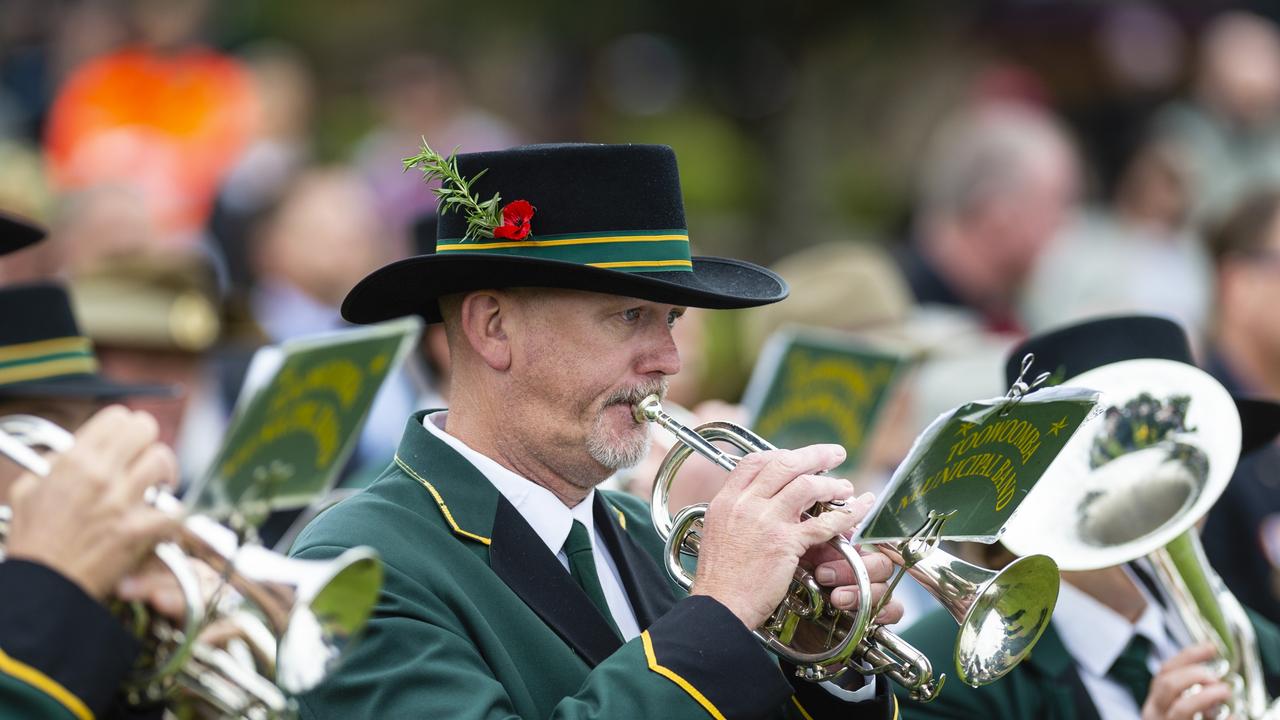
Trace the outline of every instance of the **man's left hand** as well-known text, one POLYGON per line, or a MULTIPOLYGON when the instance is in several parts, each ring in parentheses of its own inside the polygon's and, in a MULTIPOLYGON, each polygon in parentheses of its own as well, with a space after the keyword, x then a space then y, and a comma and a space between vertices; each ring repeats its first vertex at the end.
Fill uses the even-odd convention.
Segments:
MULTIPOLYGON (((840 553, 827 542, 811 549, 804 558, 804 564, 813 567, 815 578, 820 585, 831 589, 831 601, 838 609, 850 611, 856 610, 858 605, 858 591, 853 569, 840 553)), ((866 552, 859 550, 871 582, 871 593, 873 602, 878 603, 887 590, 887 583, 894 570, 894 566, 886 555, 872 551, 866 552)), ((902 619, 904 608, 901 602, 890 599, 874 620, 876 624, 886 625, 896 623, 902 619)), ((859 523, 870 510, 874 502, 874 496, 868 493, 847 503, 846 510, 858 516, 859 523)))
MULTIPOLYGON (((139 569, 122 580, 116 591, 116 598, 126 602, 137 601, 145 604, 158 614, 178 624, 185 622, 186 603, 181 586, 171 570, 153 555, 139 569)), ((203 598, 206 603, 211 601, 216 590, 221 587, 222 581, 216 572, 203 561, 188 557, 198 580, 203 598)))

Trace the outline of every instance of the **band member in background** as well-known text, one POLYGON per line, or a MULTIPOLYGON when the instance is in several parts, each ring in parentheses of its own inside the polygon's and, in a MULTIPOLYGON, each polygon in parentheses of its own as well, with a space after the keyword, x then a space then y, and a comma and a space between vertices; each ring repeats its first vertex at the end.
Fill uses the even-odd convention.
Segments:
MULTIPOLYGON (((305 718, 394 717, 654 718, 895 717, 897 708, 883 681, 867 681, 851 671, 826 686, 799 681, 750 634, 775 610, 802 559, 813 564, 838 607, 854 604, 849 568, 836 561, 824 541, 852 529, 869 509, 870 495, 854 501, 850 482, 817 474, 842 462, 843 449, 827 445, 749 455, 709 505, 692 594, 676 593, 662 570, 663 545, 641 500, 595 489, 601 481, 645 454, 649 430, 632 417, 632 406, 681 369, 670 331, 686 307, 735 308, 777 302, 788 292, 779 276, 746 262, 691 256, 674 154, 663 146, 553 145, 456 156, 456 165, 428 150, 416 161, 446 182, 435 252, 388 265, 359 282, 343 302, 344 317, 361 324, 413 313, 445 326, 451 360, 448 412, 422 411, 411 417, 393 463, 369 489, 326 512, 304 531, 292 550, 301 558, 327 558, 357 543, 377 548, 387 567, 383 593, 363 640, 333 679, 300 700, 305 718), (850 498, 849 508, 800 522, 800 512, 819 500, 850 498)), ((872 561, 872 581, 883 584, 890 566, 872 561)), ((881 620, 894 622, 902 608, 890 603, 881 620)))
MULTIPOLYGON (((908 711, 912 718, 1090 720, 1190 720, 1194 717, 1213 717, 1213 710, 1229 698, 1230 689, 1208 663, 1216 652, 1211 645, 1187 645, 1185 633, 1142 574, 1125 565, 1080 572, 1065 572, 1054 617, 1030 657, 1001 680, 979 688, 949 683, 936 701, 912 705, 908 711)), ((1026 340, 1010 353, 1005 375, 1010 386, 1018 378, 1023 356, 1033 352, 1036 364, 1028 376, 1050 371, 1057 382, 1112 363, 1141 358, 1157 358, 1193 364, 1187 336, 1175 322, 1155 317, 1131 316, 1100 319, 1069 326, 1026 340)), ((951 661, 954 621, 948 613, 937 611, 906 630, 903 637, 939 664, 951 661)), ((1280 688, 1280 631, 1262 617, 1251 615, 1271 696, 1280 688)), ((1242 406, 1245 444, 1243 452, 1275 438, 1280 429, 1273 413, 1256 414, 1242 406)), ((999 545, 987 549, 987 565, 997 567, 1013 557, 999 545)))
MULTIPOLYGON (((1234 394, 1274 400, 1280 399, 1280 336, 1275 323, 1275 308, 1280 296, 1280 274, 1280 191, 1272 189, 1248 197, 1207 237, 1216 272, 1215 333, 1211 339, 1205 369, 1234 394)), ((1239 600, 1275 622, 1280 622, 1280 446, 1268 440, 1258 450, 1242 458, 1230 485, 1210 512, 1204 530, 1204 550, 1217 571, 1239 600)))
MULTIPOLYGON (((98 374, 90 343, 77 330, 66 293, 54 284, 0 288, 0 414, 33 413, 79 429, 73 450, 53 458, 50 476, 37 479, 0 455, 0 505, 10 505, 12 515, 0 554, 0 584, 7 592, 0 609, 0 716, 30 718, 117 717, 117 693, 141 646, 104 604, 110 598, 146 600, 156 609, 173 616, 182 613, 182 601, 146 574, 136 575, 155 543, 176 534, 178 522, 142 501, 146 487, 175 484, 177 466, 171 450, 156 441, 159 429, 153 417, 115 405, 98 410, 106 401, 135 393, 171 392, 170 388, 118 384, 98 374)), ((44 232, 22 221, 0 215, 0 255, 39 241, 44 232)), ((131 717, 160 717, 159 707, 131 717)))

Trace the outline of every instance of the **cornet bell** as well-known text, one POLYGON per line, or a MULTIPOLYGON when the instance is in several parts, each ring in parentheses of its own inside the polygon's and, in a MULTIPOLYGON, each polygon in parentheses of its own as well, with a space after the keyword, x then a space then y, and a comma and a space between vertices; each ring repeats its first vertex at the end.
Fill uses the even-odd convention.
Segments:
POLYGON ((315 687, 328 675, 348 644, 369 619, 382 582, 382 567, 377 555, 369 548, 351 548, 332 560, 321 561, 286 558, 259 546, 245 546, 235 558, 235 572, 246 580, 243 593, 265 618, 274 636, 279 638, 275 659, 275 683, 291 695, 305 692, 315 687))
POLYGON ((970 572, 984 578, 977 586, 966 611, 961 611, 965 603, 952 603, 937 592, 933 593, 959 623, 960 631, 956 639, 954 655, 956 669, 961 681, 974 687, 991 683, 1008 673, 1029 654, 1050 621, 1057 600, 1059 571, 1055 562, 1043 554, 1018 559, 998 572, 969 565, 970 572))
POLYGON ((343 654, 346 647, 365 625, 374 607, 383 579, 382 565, 376 553, 367 548, 351 548, 327 563, 321 572, 300 584, 290 622, 279 643, 279 671, 275 681, 288 692, 296 694, 311 690, 326 677, 343 654))

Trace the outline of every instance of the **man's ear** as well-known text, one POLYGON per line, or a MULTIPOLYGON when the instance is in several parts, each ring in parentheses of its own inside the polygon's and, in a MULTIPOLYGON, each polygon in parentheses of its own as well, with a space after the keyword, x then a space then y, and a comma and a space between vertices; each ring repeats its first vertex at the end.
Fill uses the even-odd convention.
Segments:
POLYGON ((491 291, 471 292, 462 299, 460 325, 470 347, 488 366, 497 371, 506 371, 511 365, 511 350, 510 341, 505 324, 509 319, 504 311, 510 312, 511 304, 506 297, 491 291))

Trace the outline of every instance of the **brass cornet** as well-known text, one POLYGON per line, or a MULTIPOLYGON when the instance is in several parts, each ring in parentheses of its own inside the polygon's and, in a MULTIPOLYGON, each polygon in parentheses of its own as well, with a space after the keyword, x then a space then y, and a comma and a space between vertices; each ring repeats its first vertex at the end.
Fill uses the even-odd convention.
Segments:
MULTIPOLYGON (((244 542, 235 532, 205 516, 185 516, 179 541, 159 544, 154 553, 176 578, 185 602, 185 618, 179 625, 149 615, 144 608, 134 607, 147 656, 124 689, 132 703, 161 701, 191 708, 198 714, 268 720, 286 715, 292 709, 290 696, 314 688, 334 668, 348 642, 362 629, 370 615, 382 583, 382 567, 375 550, 355 547, 328 562, 291 559, 255 544, 244 542), (218 577, 217 588, 203 588, 193 560, 204 562, 218 577)), ((73 447, 73 435, 43 418, 23 415, 0 416, 0 452, 36 476, 47 476, 51 465, 35 448, 64 452, 73 447)), ((150 492, 148 498, 158 508, 179 517, 185 514, 181 500, 162 490, 150 492)), ((0 506, 0 560, 8 537, 9 508, 0 506)))
MULTIPOLYGON (((884 627, 873 622, 905 571, 917 579, 954 617, 961 626, 955 650, 956 669, 961 680, 976 687, 1000 678, 1027 656, 1049 622, 1057 598, 1058 574, 1054 561, 1042 555, 1022 558, 997 573, 965 562, 938 549, 943 516, 933 514, 925 527, 907 542, 875 546, 900 568, 879 604, 872 604, 868 573, 856 547, 839 536, 830 541, 854 570, 859 596, 857 611, 837 610, 809 571, 798 566, 786 596, 763 626, 752 631, 767 648, 795 666, 798 676, 818 682, 840 675, 858 662, 856 673, 885 674, 910 691, 912 699, 927 702, 939 694, 946 675, 936 677, 925 655, 884 627)), ((667 507, 670 488, 681 465, 695 451, 728 471, 736 467, 739 458, 719 450, 712 442, 725 441, 745 453, 776 449, 752 431, 728 422, 711 422, 690 430, 664 413, 657 395, 648 396, 632 409, 637 422, 653 421, 680 439, 664 459, 654 483, 651 511, 656 529, 666 542, 667 571, 686 590, 694 580, 681 563, 682 554, 697 554, 700 540, 697 527, 707 509, 706 503, 685 507, 672 518, 667 507)), ((808 511, 810 517, 839 507, 836 503, 820 503, 808 511)))

